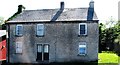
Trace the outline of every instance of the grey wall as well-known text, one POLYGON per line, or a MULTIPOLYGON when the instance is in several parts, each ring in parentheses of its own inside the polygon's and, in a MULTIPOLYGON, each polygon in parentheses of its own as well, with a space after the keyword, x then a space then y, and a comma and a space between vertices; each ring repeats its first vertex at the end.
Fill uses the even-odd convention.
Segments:
POLYGON ((9 54, 11 64, 12 63, 20 62, 25 63, 36 63, 37 50, 36 45, 39 44, 48 44, 50 45, 49 58, 49 62, 59 62, 76 61, 90 61, 97 60, 98 58, 97 53, 98 55, 98 41, 99 37, 98 30, 98 23, 92 22, 93 23, 88 22, 87 25, 88 31, 87 36, 78 36, 79 27, 79 23, 44 23, 45 27, 45 35, 42 37, 36 37, 36 24, 38 24, 39 23, 33 24, 23 24, 23 30, 24 28, 23 36, 21 37, 16 37, 15 34, 15 25, 17 24, 10 24, 10 41, 9 41, 10 43, 9 54), (79 42, 83 42, 83 41, 87 43, 87 55, 83 56, 79 56, 78 53, 78 48, 79 42), (21 54, 16 54, 15 51, 15 43, 17 42, 22 42, 23 46, 23 53, 21 54))

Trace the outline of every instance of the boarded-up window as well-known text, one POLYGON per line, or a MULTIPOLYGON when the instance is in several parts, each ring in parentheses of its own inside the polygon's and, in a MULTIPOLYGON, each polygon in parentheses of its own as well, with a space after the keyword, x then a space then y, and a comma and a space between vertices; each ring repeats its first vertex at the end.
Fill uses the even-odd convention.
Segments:
POLYGON ((36 35, 39 36, 44 36, 44 25, 42 24, 37 24, 37 28, 36 35))
POLYGON ((80 42, 79 45, 79 55, 85 55, 86 53, 86 43, 84 42, 80 42))
POLYGON ((17 42, 16 45, 16 53, 22 53, 22 43, 21 42, 17 42))
POLYGON ((16 29, 15 32, 16 36, 22 36, 23 34, 23 26, 21 25, 16 25, 16 29))
POLYGON ((79 23, 79 35, 87 35, 87 24, 85 23, 79 23))

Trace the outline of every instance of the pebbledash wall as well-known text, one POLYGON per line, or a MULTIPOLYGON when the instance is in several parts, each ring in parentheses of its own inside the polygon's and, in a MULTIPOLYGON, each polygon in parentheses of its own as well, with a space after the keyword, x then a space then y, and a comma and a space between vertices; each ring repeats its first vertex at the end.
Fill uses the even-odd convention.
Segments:
POLYGON ((87 25, 87 35, 79 36, 79 23, 43 23, 45 28, 44 29, 44 36, 40 37, 37 37, 36 34, 36 25, 39 23, 29 24, 22 24, 23 26, 23 36, 19 37, 15 36, 15 26, 18 24, 11 24, 10 27, 10 38, 9 58, 9 62, 14 63, 18 62, 23 63, 36 63, 37 53, 37 44, 49 44, 49 62, 60 62, 77 61, 94 61, 98 59, 98 55, 97 57, 98 51, 98 40, 99 36, 98 31, 98 23, 94 22, 88 22, 90 23, 85 22, 87 25), (82 42, 86 42, 86 55, 79 55, 79 44, 82 42), (22 42, 23 47, 23 50, 21 54, 16 54, 15 43, 18 42, 22 42))

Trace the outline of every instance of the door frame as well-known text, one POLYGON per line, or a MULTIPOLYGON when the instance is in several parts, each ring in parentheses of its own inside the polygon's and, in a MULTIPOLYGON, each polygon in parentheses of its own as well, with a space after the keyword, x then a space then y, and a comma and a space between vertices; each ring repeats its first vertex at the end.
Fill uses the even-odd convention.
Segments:
POLYGON ((44 60, 44 45, 48 45, 48 55, 50 50, 50 45, 47 43, 37 43, 36 46, 36 61, 49 61, 49 57, 48 60, 44 60), (37 58, 38 46, 38 45, 42 45, 42 60, 38 60, 37 58))

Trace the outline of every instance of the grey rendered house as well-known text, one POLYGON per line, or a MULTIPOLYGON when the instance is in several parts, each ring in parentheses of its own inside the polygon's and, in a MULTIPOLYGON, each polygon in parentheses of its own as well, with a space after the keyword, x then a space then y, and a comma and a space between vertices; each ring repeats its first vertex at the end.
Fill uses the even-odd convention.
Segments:
POLYGON ((94 11, 94 1, 91 1, 88 8, 64 8, 64 2, 61 2, 60 9, 50 9, 32 10, 25 10, 23 11, 14 18, 11 20, 6 22, 7 30, 8 34, 7 47, 7 62, 12 63, 39 63, 43 62, 44 63, 49 62, 47 63, 56 62, 79 62, 94 61, 98 60, 98 40, 99 38, 98 19, 95 12, 94 11))

